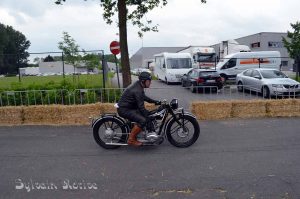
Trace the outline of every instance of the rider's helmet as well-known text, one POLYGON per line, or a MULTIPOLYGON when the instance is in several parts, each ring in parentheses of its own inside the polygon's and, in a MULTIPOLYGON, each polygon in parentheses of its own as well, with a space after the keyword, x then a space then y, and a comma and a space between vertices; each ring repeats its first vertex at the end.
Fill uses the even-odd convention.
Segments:
POLYGON ((147 80, 151 80, 152 78, 150 73, 144 71, 140 73, 139 76, 139 80, 141 81, 145 80, 143 81, 147 80))

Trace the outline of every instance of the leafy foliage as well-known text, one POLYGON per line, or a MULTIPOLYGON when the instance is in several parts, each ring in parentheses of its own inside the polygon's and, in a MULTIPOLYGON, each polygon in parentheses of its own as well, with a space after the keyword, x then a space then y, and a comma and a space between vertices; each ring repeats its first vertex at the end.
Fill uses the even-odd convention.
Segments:
POLYGON ((297 61, 295 62, 297 65, 296 76, 296 80, 300 79, 299 78, 300 68, 300 22, 297 22, 294 24, 291 23, 291 25, 294 30, 294 32, 292 32, 288 31, 287 36, 288 37, 290 41, 284 38, 283 39, 284 46, 286 47, 291 57, 295 59, 297 61))
POLYGON ((66 32, 63 32, 63 41, 59 42, 58 44, 58 48, 63 51, 65 57, 65 61, 75 66, 78 62, 79 58, 79 45, 77 45, 75 40, 66 32))
POLYGON ((29 53, 25 50, 29 49, 30 43, 22 33, 16 30, 14 30, 12 26, 7 26, 0 23, 0 74, 3 74, 12 73, 16 74, 18 70, 18 67, 22 67, 27 66, 27 58, 29 57, 29 53))
MULTIPOLYGON (((157 25, 152 25, 152 20, 146 20, 146 23, 143 23, 141 20, 147 13, 157 7, 162 7, 167 5, 168 0, 100 0, 100 6, 104 9, 103 18, 107 24, 111 24, 113 21, 112 19, 115 14, 117 14, 118 18, 117 24, 118 22, 120 40, 121 60, 122 71, 123 81, 123 86, 126 87, 131 83, 129 60, 128 46, 127 39, 127 22, 131 20, 131 23, 139 28, 138 34, 141 38, 144 32, 153 31, 157 32, 158 30, 157 25)), ((55 3, 57 4, 61 4, 67 0, 56 0, 55 3)), ((202 3, 206 3, 206 0, 201 0, 202 3)))
POLYGON ((296 56, 300 56, 300 22, 297 22, 294 24, 291 23, 291 25, 294 30, 294 32, 290 32, 290 31, 287 32, 287 36, 290 40, 289 42, 288 39, 284 38, 283 39, 284 45, 287 49, 291 57, 295 59, 298 57, 296 56))

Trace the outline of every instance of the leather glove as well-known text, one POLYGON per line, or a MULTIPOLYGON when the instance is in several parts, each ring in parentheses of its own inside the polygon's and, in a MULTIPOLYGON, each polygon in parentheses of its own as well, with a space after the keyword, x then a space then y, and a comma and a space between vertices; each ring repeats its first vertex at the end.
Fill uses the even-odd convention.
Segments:
POLYGON ((161 105, 161 101, 157 101, 156 100, 155 105, 161 105))

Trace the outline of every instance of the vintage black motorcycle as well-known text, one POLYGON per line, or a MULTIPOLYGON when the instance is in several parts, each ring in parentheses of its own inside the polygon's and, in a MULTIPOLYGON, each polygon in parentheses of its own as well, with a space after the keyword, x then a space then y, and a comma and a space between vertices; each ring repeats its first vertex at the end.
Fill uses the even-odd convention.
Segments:
MULTIPOLYGON (((169 103, 165 100, 163 100, 161 105, 156 109, 150 112, 150 128, 145 129, 137 136, 137 140, 143 143, 143 146, 147 145, 150 146, 159 145, 163 142, 165 137, 166 137, 171 144, 177 147, 189 147, 197 141, 200 133, 200 127, 196 118, 193 114, 187 112, 182 108, 178 108, 178 99, 174 99, 169 103), (151 131, 147 129, 152 129, 151 131)), ((133 127, 133 123, 128 120, 122 118, 115 113, 110 114, 105 114, 97 118, 93 119, 92 124, 94 140, 101 146, 106 149, 113 149, 127 145, 127 140, 132 127, 133 127)))

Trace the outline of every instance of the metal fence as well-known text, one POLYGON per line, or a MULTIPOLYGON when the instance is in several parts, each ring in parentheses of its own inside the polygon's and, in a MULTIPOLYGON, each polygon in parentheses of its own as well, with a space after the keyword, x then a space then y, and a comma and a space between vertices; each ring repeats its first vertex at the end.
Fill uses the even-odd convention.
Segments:
POLYGON ((104 89, 87 89, 65 90, 64 89, 58 90, 39 90, 17 91, 6 91, 0 93, 0 106, 19 106, 26 105, 24 106, 37 105, 41 105, 60 104, 67 105, 86 104, 100 102, 108 102, 112 103, 117 101, 120 97, 123 90, 121 89, 109 88, 104 89))
MULTIPOLYGON (((68 105, 87 104, 100 102, 105 103, 107 102, 114 103, 118 101, 124 89, 114 88, 107 88, 105 89, 87 89, 65 90, 39 90, 17 91, 6 91, 0 93, 0 106, 20 106, 59 104, 68 105)), ((174 89, 166 88, 151 88, 147 89, 147 95, 152 96, 157 99, 168 99, 169 97, 180 98, 191 101, 194 100, 235 100, 264 99, 263 93, 257 91, 253 88, 248 89, 240 88, 235 85, 227 85, 218 90, 217 87, 208 86, 196 88, 195 92, 191 92, 191 88, 182 88, 174 87, 174 89)), ((276 99, 289 98, 300 98, 300 93, 299 88, 292 87, 294 88, 288 88, 290 92, 282 92, 277 88, 274 89, 273 94, 270 98, 276 99)))

